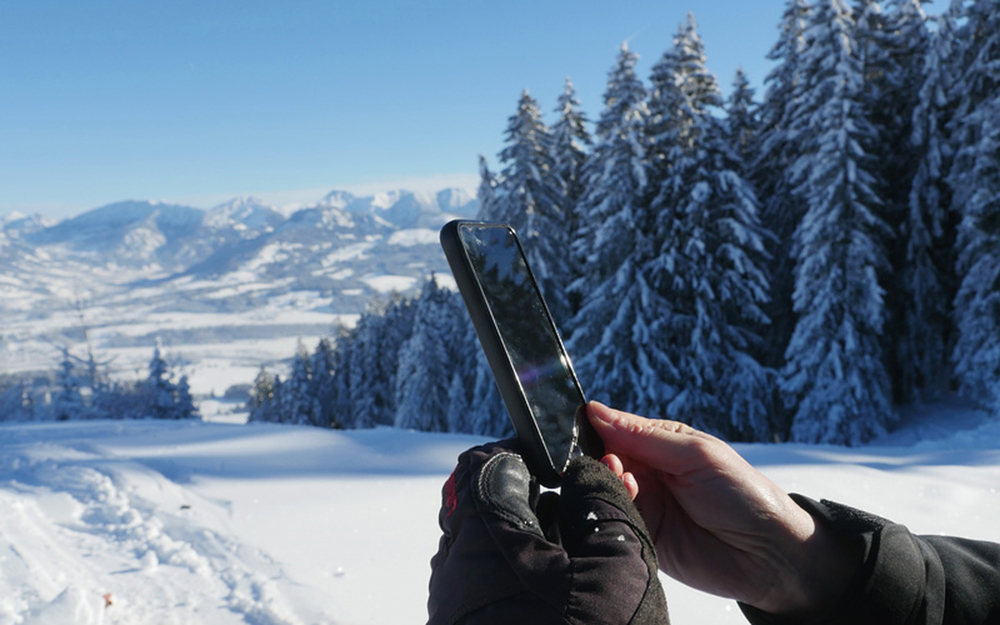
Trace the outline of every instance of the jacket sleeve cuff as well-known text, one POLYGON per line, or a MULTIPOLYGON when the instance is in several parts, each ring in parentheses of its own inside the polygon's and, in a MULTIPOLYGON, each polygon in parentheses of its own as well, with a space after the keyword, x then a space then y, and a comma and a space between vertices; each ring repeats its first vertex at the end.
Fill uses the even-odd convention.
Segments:
POLYGON ((829 613, 803 618, 790 618, 766 613, 749 606, 739 605, 752 625, 861 625, 869 623, 888 625, 933 622, 933 614, 943 612, 943 607, 928 601, 926 597, 943 595, 927 592, 929 588, 943 587, 943 571, 936 552, 902 526, 866 512, 826 500, 819 502, 797 495, 791 495, 797 504, 832 531, 861 545, 861 558, 853 579, 836 609, 829 613))

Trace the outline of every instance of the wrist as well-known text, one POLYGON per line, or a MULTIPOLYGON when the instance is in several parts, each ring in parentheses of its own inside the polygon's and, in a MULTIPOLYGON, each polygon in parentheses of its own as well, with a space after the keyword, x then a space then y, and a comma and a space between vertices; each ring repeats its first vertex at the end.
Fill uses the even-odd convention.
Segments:
POLYGON ((861 544, 837 532, 820 518, 790 499, 788 515, 788 537, 777 558, 777 573, 771 591, 753 606, 774 615, 801 617, 823 614, 833 609, 845 594, 856 572, 862 557, 861 544))

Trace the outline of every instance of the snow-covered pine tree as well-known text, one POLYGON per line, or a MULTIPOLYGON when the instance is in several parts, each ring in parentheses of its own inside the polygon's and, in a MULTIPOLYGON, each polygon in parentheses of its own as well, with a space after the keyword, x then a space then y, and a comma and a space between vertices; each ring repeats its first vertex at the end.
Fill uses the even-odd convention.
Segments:
POLYGON ((495 196, 498 183, 496 177, 489 169, 485 155, 479 155, 479 164, 480 184, 477 191, 478 209, 477 218, 481 220, 490 221, 497 221, 502 217, 496 212, 500 209, 495 201, 495 196))
MULTIPOLYGON (((754 101, 755 91, 751 86, 748 77, 742 68, 738 68, 734 78, 731 92, 726 105, 726 122, 731 144, 738 158, 744 163, 744 167, 748 169, 751 163, 756 162, 756 149, 760 127, 759 112, 759 105, 754 101)), ((748 176, 748 170, 740 173, 748 176)))
POLYGON ((562 202, 564 198, 563 181, 553 173, 552 138, 542 119, 537 102, 525 90, 519 100, 517 112, 510 119, 506 134, 506 145, 500 154, 500 162, 504 165, 492 203, 492 211, 496 220, 508 223, 516 230, 551 311, 557 321, 565 320, 570 312, 565 290, 570 276, 567 254, 569 236, 562 202))
POLYGON ((579 229, 578 202, 584 191, 584 169, 588 151, 594 142, 587 127, 588 121, 585 115, 581 110, 572 81, 566 77, 564 90, 558 99, 556 110, 558 118, 551 128, 552 139, 551 143, 552 173, 561 183, 562 198, 559 203, 565 213, 565 228, 571 242, 579 229))
POLYGON ((561 182, 562 197, 559 201, 565 216, 563 228, 566 234, 564 255, 568 257, 567 275, 563 277, 564 282, 561 289, 566 293, 568 308, 566 321, 580 309, 581 294, 568 291, 569 285, 583 276, 582 262, 571 254, 573 242, 581 237, 581 219, 579 202, 584 192, 584 174, 588 151, 594 143, 587 127, 588 120, 582 111, 572 81, 568 77, 556 108, 558 119, 552 127, 552 145, 553 173, 561 182))
POLYGON ((177 409, 176 386, 171 382, 169 368, 161 353, 159 340, 154 347, 154 352, 149 364, 149 374, 144 386, 143 394, 144 398, 144 416, 161 419, 177 419, 177 409))
POLYGON ((51 409, 52 417, 60 421, 81 419, 88 408, 81 393, 80 380, 76 370, 76 360, 71 354, 68 347, 61 347, 62 357, 57 375, 56 383, 58 391, 52 400, 51 409))
MULTIPOLYGON (((886 320, 883 344, 895 402, 901 402, 914 395, 911 354, 904 346, 907 321, 913 321, 914 301, 902 276, 922 260, 911 256, 920 249, 910 245, 909 199, 914 175, 918 168, 920 152, 912 147, 913 115, 924 78, 924 61, 928 45, 926 18, 917 0, 887 0, 883 6, 873 0, 867 0, 856 7, 855 38, 863 69, 865 106, 868 111, 867 117, 878 134, 878 141, 871 146, 875 176, 879 182, 878 194, 882 201, 879 213, 894 235, 885 242, 889 265, 880 279, 885 290, 886 320)), ((947 378, 947 371, 940 370, 932 375, 947 378)))
POLYGON ((333 344, 329 338, 323 338, 318 342, 315 350, 310 357, 310 369, 312 373, 309 395, 313 401, 313 408, 311 412, 311 424, 320 427, 339 429, 343 427, 338 421, 335 401, 334 384, 334 379, 336 372, 336 361, 333 344))
POLYGON ((789 123, 799 142, 800 154, 791 169, 796 193, 808 210, 795 232, 793 250, 796 262, 793 301, 797 319, 779 384, 785 402, 793 411, 792 436, 796 441, 857 444, 885 431, 892 417, 891 392, 880 342, 886 310, 877 274, 887 266, 882 240, 888 230, 878 213, 880 205, 870 152, 877 133, 868 121, 862 100, 864 88, 862 66, 853 41, 854 25, 849 8, 840 0, 821 0, 813 6, 805 36, 806 42, 800 63, 801 94, 789 123))
POLYGON ((706 68, 704 50, 692 15, 675 38, 674 46, 654 68, 650 109, 655 126, 654 151, 662 155, 659 192, 653 200, 656 252, 642 267, 642 276, 655 292, 645 300, 663 302, 647 352, 667 366, 654 370, 649 383, 676 391, 674 395, 650 397, 657 414, 685 421, 733 439, 763 439, 769 432, 771 374, 755 357, 761 346, 760 330, 767 321, 761 307, 767 302, 768 281, 763 270, 765 237, 755 193, 743 174, 745 166, 733 147, 725 125, 711 113, 722 106, 721 94, 714 76, 706 68))
POLYGON ((174 418, 177 419, 182 419, 201 418, 198 409, 195 405, 187 375, 182 375, 177 383, 175 395, 176 400, 174 418))
POLYGON ((894 350, 898 369, 898 396, 901 401, 911 403, 939 398, 949 391, 951 379, 950 352, 952 341, 952 307, 957 288, 954 253, 957 219, 951 204, 951 193, 946 181, 951 164, 952 153, 947 132, 954 106, 949 65, 953 20, 946 14, 935 19, 923 62, 924 76, 913 113, 909 150, 913 152, 916 161, 908 196, 906 217, 901 234, 905 248, 905 262, 901 271, 897 269, 900 292, 900 322, 894 350))
POLYGON ((513 435, 513 429, 485 356, 482 350, 478 349, 475 354, 476 359, 473 371, 473 388, 471 410, 471 433, 498 438, 506 438, 513 435))
POLYGON ((274 376, 262 365, 251 386, 247 404, 248 416, 248 422, 264 422, 272 420, 271 413, 274 402, 275 381, 274 376))
POLYGON ((958 44, 955 93, 960 94, 954 124, 953 143, 956 148, 950 179, 953 206, 961 216, 958 238, 958 271, 961 281, 955 304, 957 338, 952 356, 960 393, 1000 412, 1000 157, 1000 35, 1000 0, 980 0, 961 5, 961 26, 956 32, 958 44))
POLYGON ((282 388, 279 405, 281 422, 299 425, 306 425, 312 423, 313 399, 310 393, 312 385, 312 374, 310 364, 310 354, 300 338, 293 358, 290 374, 282 388))
POLYGON ((446 416, 448 432, 473 432, 473 405, 474 379, 476 359, 476 351, 480 349, 471 324, 463 310, 457 311, 456 326, 452 331, 454 342, 454 359, 451 367, 446 416))
POLYGON ((349 343, 349 361, 346 369, 348 394, 346 401, 349 411, 349 420, 355 428, 363 429, 392 424, 395 418, 393 399, 385 400, 395 393, 394 384, 397 361, 384 357, 380 350, 386 317, 381 310, 369 308, 351 332, 349 343))
POLYGON ((351 391, 350 384, 352 377, 350 369, 353 360, 354 344, 354 332, 343 326, 338 326, 335 333, 335 342, 333 354, 333 368, 334 374, 329 385, 329 406, 339 428, 350 429, 359 427, 355 420, 355 416, 351 403, 351 391))
MULTIPOLYGON (((792 307, 793 275, 792 236, 805 210, 793 195, 789 171, 798 154, 798 137, 791 127, 790 116, 802 87, 800 63, 805 45, 804 33, 810 8, 807 0, 789 0, 781 19, 779 40, 769 52, 768 59, 777 63, 765 79, 766 93, 760 108, 760 128, 756 150, 756 158, 751 164, 751 177, 761 202, 761 220, 766 229, 774 234, 768 270, 771 282, 770 306, 766 309, 771 322, 766 333, 765 363, 774 368, 782 367, 785 352, 794 326, 794 315, 792 307)), ((773 420, 777 435, 783 438, 789 433, 791 416, 777 406, 773 420)))
POLYGON ((447 431, 449 395, 451 385, 452 357, 455 349, 452 337, 459 322, 452 292, 439 288, 433 275, 425 284, 420 295, 414 303, 415 313, 411 335, 400 348, 398 370, 396 382, 396 408, 395 427, 427 431, 447 431))
POLYGON ((335 396, 347 412, 346 420, 340 419, 345 427, 364 428, 394 424, 397 416, 396 391, 401 346, 411 337, 415 312, 413 301, 403 298, 395 297, 387 302, 373 302, 352 331, 345 337, 338 340, 337 352, 345 355, 337 358, 337 367, 335 396))
POLYGON ((642 411, 647 405, 641 402, 650 365, 638 350, 647 344, 656 319, 648 315, 643 294, 649 292, 638 271, 641 261, 653 252, 647 239, 650 223, 644 199, 649 165, 645 130, 648 113, 645 88, 634 72, 637 57, 624 43, 609 76, 604 98, 605 107, 597 123, 594 150, 586 164, 584 173, 585 191, 580 201, 581 237, 574 241, 576 256, 583 259, 584 276, 573 283, 572 290, 581 296, 582 306, 569 325, 571 334, 566 347, 574 359, 579 377, 590 395, 627 410, 642 411))

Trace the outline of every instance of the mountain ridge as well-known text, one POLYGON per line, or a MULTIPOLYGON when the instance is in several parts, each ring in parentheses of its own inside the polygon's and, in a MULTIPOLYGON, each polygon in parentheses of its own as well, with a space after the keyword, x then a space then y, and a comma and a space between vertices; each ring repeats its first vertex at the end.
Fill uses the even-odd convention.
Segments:
POLYGON ((150 353, 140 348, 163 339, 166 352, 173 353, 178 367, 188 374, 196 391, 250 381, 260 365, 277 365, 293 353, 296 341, 335 335, 337 326, 349 325, 377 298, 409 293, 433 273, 447 275, 448 269, 435 233, 449 219, 476 216, 478 202, 464 189, 446 189, 432 194, 402 190, 364 196, 333 190, 318 203, 286 213, 253 197, 236 197, 208 209, 142 200, 115 202, 57 222, 32 215, 0 219, 0 263, 8 269, 0 278, 0 375, 53 370, 63 347, 80 354, 91 348, 114 362, 114 376, 132 376, 146 365, 150 353), (209 363, 230 373, 215 372, 221 380, 196 386, 209 363))

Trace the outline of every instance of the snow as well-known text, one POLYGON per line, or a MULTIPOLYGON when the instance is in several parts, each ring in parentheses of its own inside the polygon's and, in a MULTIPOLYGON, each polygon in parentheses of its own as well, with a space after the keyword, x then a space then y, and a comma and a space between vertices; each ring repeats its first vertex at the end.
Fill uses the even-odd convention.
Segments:
POLYGON ((385 275, 370 277, 363 280, 371 289, 383 294, 397 292, 401 293, 413 288, 419 282, 415 278, 404 276, 385 275))
POLYGON ((399 230, 390 235, 388 242, 391 245, 398 245, 404 247, 411 247, 417 245, 425 245, 436 244, 439 240, 439 231, 433 229, 420 228, 414 229, 399 230))
MULTIPOLYGON (((3 424, 0 434, 0 624, 54 623, 97 624, 102 623, 423 624, 430 561, 440 533, 435 523, 441 487, 459 453, 484 438, 385 429, 341 432, 307 427, 217 422, 92 422, 3 424)), ((789 491, 838 500, 908 524, 919 533, 945 533, 1000 541, 1000 424, 960 405, 914 411, 905 428, 866 447, 751 444, 736 447, 749 460, 789 491)), ((735 603, 695 591, 663 578, 673 623, 745 623, 735 603)), ((218 402, 216 416, 225 412, 225 402, 218 402)))

